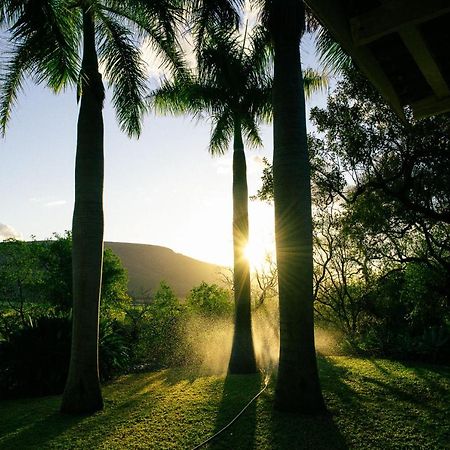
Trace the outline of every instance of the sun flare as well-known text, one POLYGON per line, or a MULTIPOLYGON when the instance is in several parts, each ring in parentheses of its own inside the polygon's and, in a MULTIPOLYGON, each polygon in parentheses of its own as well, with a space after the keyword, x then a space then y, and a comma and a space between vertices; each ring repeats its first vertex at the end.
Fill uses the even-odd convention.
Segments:
POLYGON ((273 256, 273 249, 269 246, 254 241, 250 241, 247 245, 244 250, 244 255, 249 260, 250 266, 252 270, 259 270, 264 268, 268 264, 268 260, 273 256))

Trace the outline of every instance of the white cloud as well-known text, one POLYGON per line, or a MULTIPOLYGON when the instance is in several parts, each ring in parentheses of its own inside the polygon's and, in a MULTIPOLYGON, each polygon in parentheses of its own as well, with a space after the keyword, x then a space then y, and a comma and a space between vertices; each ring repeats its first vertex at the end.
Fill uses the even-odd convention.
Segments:
POLYGON ((38 197, 31 197, 33 198, 29 198, 30 203, 38 205, 42 205, 42 206, 50 208, 55 207, 62 206, 68 203, 67 202, 67 201, 63 199, 54 200, 50 197, 36 198, 38 197))
POLYGON ((1 241, 12 238, 17 238, 17 239, 21 238, 21 235, 12 227, 8 225, 0 223, 0 241, 1 241))
POLYGON ((49 207, 55 207, 64 205, 68 202, 65 200, 57 200, 55 201, 50 201, 45 203, 44 206, 49 207))

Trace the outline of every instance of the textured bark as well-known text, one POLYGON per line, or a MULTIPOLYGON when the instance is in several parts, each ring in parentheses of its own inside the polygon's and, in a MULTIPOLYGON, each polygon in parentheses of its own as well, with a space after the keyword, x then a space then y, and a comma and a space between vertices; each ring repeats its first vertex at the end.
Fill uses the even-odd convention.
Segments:
POLYGON ((310 170, 306 136, 306 119, 299 45, 304 23, 304 6, 299 0, 281 0, 272 3, 270 27, 274 45, 274 77, 273 94, 274 138, 273 172, 277 258, 279 283, 280 321, 280 357, 275 399, 276 409, 308 414, 322 413, 325 409, 319 382, 314 342, 313 298, 312 233, 310 170))
POLYGON ((252 335, 251 312, 250 269, 248 260, 245 256, 244 252, 248 242, 249 229, 248 212, 248 193, 245 156, 240 122, 236 119, 234 135, 233 170, 233 235, 234 257, 234 291, 235 309, 233 342, 229 366, 229 373, 239 374, 256 373, 256 365, 252 335))
POLYGON ((73 275, 73 319, 71 355, 69 373, 62 401, 61 411, 67 413, 89 413, 104 408, 99 380, 98 355, 99 311, 102 268, 103 248, 103 189, 104 167, 103 142, 103 121, 102 114, 104 91, 101 76, 98 71, 98 61, 95 46, 95 33, 92 13, 88 11, 83 14, 83 31, 82 94, 78 121, 75 178, 75 203, 72 228, 73 248, 72 253, 73 275))

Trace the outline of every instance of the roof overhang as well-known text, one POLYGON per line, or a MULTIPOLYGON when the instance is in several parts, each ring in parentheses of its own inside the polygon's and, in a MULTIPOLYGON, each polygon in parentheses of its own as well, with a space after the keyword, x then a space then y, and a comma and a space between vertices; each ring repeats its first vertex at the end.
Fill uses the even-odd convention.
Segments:
POLYGON ((403 107, 409 104, 416 119, 441 113, 450 110, 450 0, 307 0, 308 4, 318 18, 334 37, 393 108, 399 116, 404 117, 403 107))

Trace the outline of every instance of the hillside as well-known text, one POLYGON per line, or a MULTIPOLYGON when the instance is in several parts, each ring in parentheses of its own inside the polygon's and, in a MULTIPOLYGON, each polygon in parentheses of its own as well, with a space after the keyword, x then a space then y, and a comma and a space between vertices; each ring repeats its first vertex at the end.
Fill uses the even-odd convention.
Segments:
POLYGON ((154 292, 162 280, 166 281, 172 288, 177 296, 185 297, 191 288, 203 281, 208 283, 219 282, 219 276, 220 266, 200 261, 175 252, 168 248, 159 246, 139 244, 112 242, 105 242, 105 246, 111 249, 121 260, 129 275, 129 292, 138 297, 147 291, 154 292))

